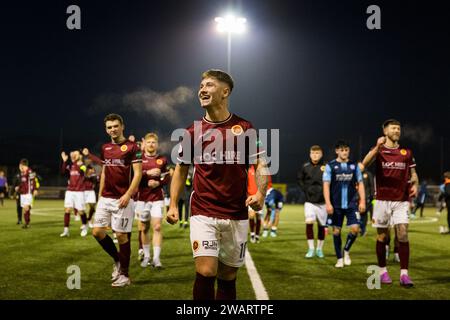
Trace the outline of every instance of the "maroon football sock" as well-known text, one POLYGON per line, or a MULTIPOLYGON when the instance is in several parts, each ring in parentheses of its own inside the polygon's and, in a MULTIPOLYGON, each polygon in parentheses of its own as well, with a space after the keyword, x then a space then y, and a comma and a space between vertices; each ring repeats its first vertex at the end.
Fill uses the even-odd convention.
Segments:
POLYGON ((142 231, 139 230, 138 233, 138 239, 139 245, 139 249, 143 249, 142 236, 142 231))
POLYGON ((381 242, 377 240, 376 245, 376 251, 378 262, 378 266, 381 268, 386 267, 386 244, 385 242, 381 242))
POLYGON ((193 299, 196 300, 214 300, 215 296, 214 287, 216 278, 215 276, 211 277, 206 277, 196 272, 196 276, 193 289, 193 299))
POLYGON ((314 240, 314 237, 313 224, 306 224, 306 235, 308 240, 314 240))
POLYGON ((324 240, 325 238, 325 227, 320 225, 319 223, 318 226, 318 240, 324 240))
POLYGON ((85 213, 81 214, 80 215, 83 226, 84 225, 87 223, 87 218, 85 213))
POLYGON ((250 218, 249 220, 250 232, 254 232, 255 227, 255 223, 254 218, 250 218))
POLYGON ((261 219, 258 217, 257 216, 256 227, 255 234, 258 235, 260 234, 261 224, 261 219))
POLYGON ((94 207, 90 207, 88 218, 88 221, 90 221, 92 217, 95 212, 95 208, 94 207))
POLYGON ((123 244, 119 244, 119 250, 120 270, 121 268, 120 273, 128 277, 129 264, 130 262, 131 250, 130 241, 127 241, 127 242, 123 244))
POLYGON ((232 280, 225 280, 217 278, 218 285, 216 295, 216 300, 236 300, 236 279, 232 280))
POLYGON ((74 208, 74 215, 77 216, 78 214, 78 210, 74 208))
POLYGON ((64 213, 64 227, 69 227, 70 221, 70 213, 64 213))
POLYGON ((119 260, 119 255, 116 247, 113 241, 109 235, 107 235, 101 240, 99 240, 97 239, 98 242, 107 253, 113 258, 115 262, 118 262, 119 260))
POLYGON ((394 242, 394 253, 399 253, 399 242, 400 241, 396 240, 394 242))
POLYGON ((25 210, 24 216, 25 222, 27 226, 30 222, 30 210, 29 208, 26 212, 25 210))
POLYGON ((409 259, 410 251, 409 242, 399 242, 399 250, 400 264, 400 268, 403 269, 408 269, 409 265, 409 259))

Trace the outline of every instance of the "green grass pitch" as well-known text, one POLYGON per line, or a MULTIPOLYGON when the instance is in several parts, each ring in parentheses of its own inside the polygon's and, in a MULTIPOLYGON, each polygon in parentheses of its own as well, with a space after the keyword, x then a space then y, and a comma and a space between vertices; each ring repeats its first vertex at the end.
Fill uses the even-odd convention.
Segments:
MULTIPOLYGON (((195 271, 189 241, 189 231, 163 223, 164 240, 161 257, 165 269, 140 268, 137 258, 136 226, 132 238, 132 256, 130 270, 132 285, 125 288, 112 288, 109 281, 112 268, 111 259, 101 248, 90 234, 85 239, 79 236, 80 222, 71 221, 71 237, 59 238, 63 228, 63 201, 37 200, 31 216, 31 229, 24 230, 16 224, 15 202, 8 200, 0 210, 0 299, 137 299, 154 300, 191 299, 195 271), (68 277, 67 268, 72 265, 80 266, 81 273, 81 290, 69 290, 66 285, 68 277)), ((434 208, 427 208, 423 219, 415 219, 410 226, 410 237, 411 249, 410 274, 415 284, 415 288, 407 289, 398 286, 399 265, 392 262, 392 254, 388 264, 388 269, 394 281, 392 285, 378 289, 368 290, 366 283, 368 277, 367 266, 376 264, 375 247, 375 230, 368 225, 368 236, 357 239, 351 251, 352 265, 339 270, 334 268, 335 260, 331 234, 327 236, 324 247, 325 259, 305 259, 306 246, 303 205, 284 205, 277 238, 263 238, 259 244, 247 244, 250 252, 270 299, 438 299, 450 299, 450 236, 438 234, 438 226, 444 223, 444 217, 436 217, 434 208)), ((256 297, 244 266, 239 272, 237 286, 238 299, 252 300, 256 297)), ((347 236, 344 230, 343 239, 347 236)))

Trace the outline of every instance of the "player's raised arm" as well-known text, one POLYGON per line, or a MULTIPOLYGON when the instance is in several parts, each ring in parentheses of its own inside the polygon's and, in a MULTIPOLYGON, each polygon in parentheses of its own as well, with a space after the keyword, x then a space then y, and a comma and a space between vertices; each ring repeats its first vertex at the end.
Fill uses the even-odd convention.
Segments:
POLYGON ((168 223, 173 224, 177 223, 179 218, 178 207, 178 202, 180 195, 183 191, 186 181, 189 169, 189 165, 183 165, 177 164, 171 181, 170 192, 171 198, 169 210, 167 214, 167 219, 166 217, 168 223))
POLYGON ((260 211, 263 207, 268 184, 268 178, 270 174, 266 163, 263 158, 258 158, 257 161, 255 171, 255 177, 256 183, 258 190, 256 194, 248 197, 246 201, 246 206, 250 206, 254 211, 260 211))
POLYGON ((386 143, 386 137, 380 137, 377 141, 376 146, 370 150, 363 160, 362 163, 364 167, 365 168, 366 168, 372 164, 375 159, 377 154, 378 154, 379 149, 382 145, 386 143))
POLYGON ((61 157, 62 161, 61 168, 60 167, 61 174, 63 174, 68 170, 67 166, 67 162, 69 157, 64 151, 62 152, 61 153, 61 157))

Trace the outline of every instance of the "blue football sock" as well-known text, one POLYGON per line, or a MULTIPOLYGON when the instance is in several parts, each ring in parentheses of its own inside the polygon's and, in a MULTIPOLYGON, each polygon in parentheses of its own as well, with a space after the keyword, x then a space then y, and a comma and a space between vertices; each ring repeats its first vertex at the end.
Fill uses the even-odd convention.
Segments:
POLYGON ((344 249, 344 250, 348 252, 348 250, 349 252, 352 245, 356 239, 357 236, 355 234, 351 233, 349 233, 347 237, 346 243, 344 249))
POLYGON ((333 235, 333 238, 336 255, 338 259, 342 258, 342 249, 341 251, 342 241, 340 233, 339 235, 333 235))

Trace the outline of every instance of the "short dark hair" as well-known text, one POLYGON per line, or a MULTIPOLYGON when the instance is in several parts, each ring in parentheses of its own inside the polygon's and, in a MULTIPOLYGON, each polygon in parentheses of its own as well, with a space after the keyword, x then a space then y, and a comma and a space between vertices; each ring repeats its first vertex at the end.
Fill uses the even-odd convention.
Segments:
POLYGON ((385 121, 384 122, 382 126, 383 130, 384 129, 390 125, 397 125, 401 126, 401 124, 398 120, 394 119, 389 119, 385 121))
POLYGON ((311 145, 310 151, 323 151, 321 147, 318 145, 313 145, 312 147, 311 145))
POLYGON ((444 172, 444 176, 446 179, 450 179, 450 171, 446 171, 448 172, 444 172))
POLYGON ((24 158, 22 159, 21 159, 19 163, 22 165, 28 166, 29 164, 28 160, 24 158))
POLYGON ((335 149, 350 147, 349 143, 345 142, 347 141, 342 140, 338 140, 335 145, 335 149))
POLYGON ((227 73, 221 70, 217 69, 210 69, 202 73, 202 80, 206 78, 211 77, 216 79, 227 84, 228 85, 230 89, 230 94, 232 91, 234 86, 234 82, 231 76, 227 73))
POLYGON ((106 124, 106 122, 109 121, 113 121, 118 120, 121 124, 122 126, 124 123, 123 119, 120 115, 113 113, 112 113, 105 116, 104 121, 105 126, 106 124))

